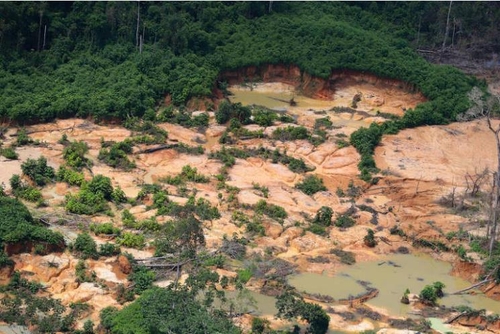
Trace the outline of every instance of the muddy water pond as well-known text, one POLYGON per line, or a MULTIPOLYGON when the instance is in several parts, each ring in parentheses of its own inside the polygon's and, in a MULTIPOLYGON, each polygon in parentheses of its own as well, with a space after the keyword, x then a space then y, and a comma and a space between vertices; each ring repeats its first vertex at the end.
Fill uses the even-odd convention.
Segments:
POLYGON ((481 294, 471 295, 448 295, 471 285, 468 281, 449 275, 451 264, 436 260, 426 255, 403 255, 399 254, 388 256, 375 262, 366 262, 347 267, 336 275, 332 277, 319 274, 307 273, 300 274, 289 278, 289 283, 300 291, 304 291, 308 293, 328 295, 336 299, 348 298, 359 294, 365 291, 364 282, 368 282, 369 286, 379 290, 379 295, 366 304, 386 309, 393 316, 406 316, 410 310, 410 306, 399 303, 400 299, 407 287, 413 293, 418 294, 425 285, 438 281, 445 284, 445 296, 437 301, 440 305, 451 306, 466 305, 476 309, 484 309, 498 313, 500 309, 500 302, 488 298, 481 294))
MULTIPOLYGON (((243 89, 238 87, 233 87, 233 89, 229 88, 232 94, 228 97, 232 103, 241 103, 244 105, 259 105, 271 109, 281 111, 286 111, 293 115, 300 115, 306 113, 314 114, 311 110, 322 111, 326 111, 334 126, 345 127, 358 128, 362 126, 368 126, 368 123, 359 120, 355 120, 350 117, 342 117, 333 111, 328 111, 335 106, 348 106, 349 104, 344 101, 322 100, 309 98, 301 95, 295 95, 293 88, 285 89, 278 89, 275 91, 260 90, 259 88, 252 90, 247 88, 243 89), (288 102, 286 102, 293 98, 297 105, 292 107, 288 102)), ((374 116, 377 114, 373 112, 368 114, 374 116)))

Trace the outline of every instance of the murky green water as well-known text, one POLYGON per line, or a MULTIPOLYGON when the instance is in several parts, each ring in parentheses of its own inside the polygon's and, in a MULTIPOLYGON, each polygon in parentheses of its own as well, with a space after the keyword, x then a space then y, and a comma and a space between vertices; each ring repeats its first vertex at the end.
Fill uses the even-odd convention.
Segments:
MULTIPOLYGON (((407 287, 413 293, 418 294, 425 285, 438 281, 442 282, 446 285, 444 293, 451 293, 470 286, 471 283, 459 278, 450 276, 451 265, 445 262, 438 261, 429 256, 421 255, 392 255, 378 261, 361 263, 348 267, 332 278, 323 275, 306 273, 289 278, 289 283, 300 291, 305 291, 309 293, 318 293, 331 296, 338 299, 356 295, 365 290, 357 281, 360 280, 370 282, 370 286, 379 289, 379 295, 366 304, 387 309, 393 315, 406 315, 411 307, 400 303, 400 299, 407 287)), ((438 301, 442 305, 450 306, 467 305, 476 309, 486 309, 498 313, 500 309, 500 303, 486 297, 481 294, 476 295, 447 295, 438 301)))

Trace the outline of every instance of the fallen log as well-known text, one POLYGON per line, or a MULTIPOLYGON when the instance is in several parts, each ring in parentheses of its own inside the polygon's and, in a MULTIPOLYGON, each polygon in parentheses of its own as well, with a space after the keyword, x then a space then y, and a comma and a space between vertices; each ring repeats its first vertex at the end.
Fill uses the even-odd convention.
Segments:
POLYGON ((162 150, 174 148, 179 146, 179 144, 163 144, 165 145, 160 145, 152 148, 148 148, 137 152, 134 154, 142 154, 151 153, 162 150))
POLYGON ((453 293, 451 293, 451 295, 455 295, 460 294, 473 289, 480 286, 485 284, 491 281, 492 280, 488 278, 484 280, 469 287, 455 292, 453 293))
POLYGON ((450 324, 455 321, 459 318, 467 314, 469 312, 465 311, 461 313, 444 322, 446 324, 450 324))

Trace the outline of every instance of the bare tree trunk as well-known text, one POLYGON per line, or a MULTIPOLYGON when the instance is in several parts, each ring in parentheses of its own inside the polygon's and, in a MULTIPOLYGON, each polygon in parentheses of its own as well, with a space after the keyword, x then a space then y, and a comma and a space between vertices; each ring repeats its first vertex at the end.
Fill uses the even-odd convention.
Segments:
POLYGON ((422 15, 421 13, 419 20, 418 30, 417 34, 417 38, 416 45, 417 43, 417 48, 419 47, 419 43, 421 28, 422 15))
POLYGON ((136 34, 136 47, 139 48, 139 35, 140 17, 140 1, 138 1, 137 10, 137 17, 136 34))
POLYGON ((272 7, 273 1, 269 1, 269 5, 268 10, 269 14, 272 10, 272 7))
POLYGON ((452 37, 451 46, 453 49, 454 43, 454 41, 456 29, 456 21, 454 17, 453 22, 453 30, 452 37))
POLYGON ((143 46, 143 35, 141 35, 140 38, 140 43, 139 50, 140 54, 142 54, 143 46))
POLYGON ((43 43, 42 50, 44 50, 45 49, 46 41, 47 25, 45 25, 44 30, 44 34, 43 43))
POLYGON ((495 130, 492 126, 489 113, 487 119, 489 129, 494 133, 497 146, 497 171, 494 175, 494 186, 493 188, 494 198, 492 206, 492 225, 489 243, 489 256, 491 257, 495 243, 496 239, 496 235, 497 225, 500 194, 500 158, 500 126, 495 130))
POLYGON ((39 25, 38 36, 37 51, 40 51, 41 36, 42 24, 43 14, 43 10, 40 10, 39 15, 39 25))
POLYGON ((450 16, 452 4, 452 0, 450 0, 450 1, 447 18, 445 33, 443 42, 442 49, 444 51, 446 45, 446 41, 449 33, 449 26, 450 16))

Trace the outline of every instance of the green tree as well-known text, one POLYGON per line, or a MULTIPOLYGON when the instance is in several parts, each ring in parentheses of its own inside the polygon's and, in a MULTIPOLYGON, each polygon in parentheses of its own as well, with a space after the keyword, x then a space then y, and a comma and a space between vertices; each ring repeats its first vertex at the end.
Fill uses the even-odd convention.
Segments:
POLYGON ((329 324, 330 318, 323 309, 319 305, 305 302, 301 296, 295 291, 287 287, 281 294, 277 296, 276 303, 276 307, 278 310, 277 317, 289 320, 299 317, 309 323, 309 327, 308 332, 315 334, 323 334, 327 332, 329 324))
POLYGON ((24 175, 28 177, 39 186, 43 186, 52 181, 55 177, 55 172, 53 168, 47 165, 47 159, 42 156, 36 160, 34 159, 28 159, 21 165, 21 169, 24 175))
POLYGON ((184 289, 174 290, 170 288, 154 288, 144 292, 138 299, 114 315, 110 312, 106 315, 107 319, 107 323, 112 322, 111 332, 117 334, 156 334, 168 333, 189 334, 222 333, 233 334, 240 333, 240 330, 227 318, 220 312, 210 312, 208 308, 200 304, 192 293, 184 289))
POLYGON ((79 233, 73 245, 73 249, 78 255, 80 257, 84 259, 89 258, 97 258, 98 256, 97 247, 96 243, 91 236, 87 233, 79 233))
POLYGON ((185 218, 181 218, 176 221, 166 223, 156 239, 154 243, 156 247, 155 255, 159 256, 167 254, 175 254, 181 258, 192 257, 196 254, 196 251, 199 246, 205 245, 205 239, 201 222, 192 214, 185 218))
POLYGON ((103 196, 106 200, 112 200, 113 189, 110 178, 99 174, 95 176, 94 176, 92 180, 89 182, 87 187, 88 191, 89 191, 94 194, 99 194, 103 196))

